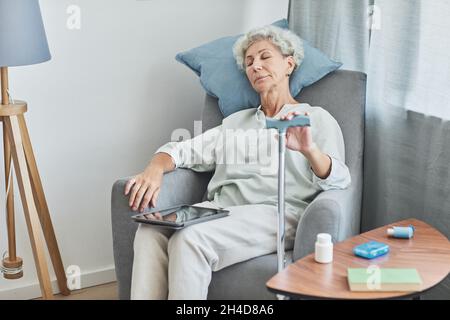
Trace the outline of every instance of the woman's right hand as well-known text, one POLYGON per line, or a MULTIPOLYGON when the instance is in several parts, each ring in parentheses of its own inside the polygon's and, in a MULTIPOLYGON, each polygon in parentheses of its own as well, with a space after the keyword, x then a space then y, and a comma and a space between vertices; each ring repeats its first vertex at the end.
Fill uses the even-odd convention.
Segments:
POLYGON ((158 166, 150 166, 143 172, 130 179, 126 184, 125 189, 125 195, 127 195, 131 192, 129 200, 129 205, 133 211, 139 210, 141 212, 151 204, 152 208, 156 206, 156 202, 159 194, 164 172, 164 170, 158 166))

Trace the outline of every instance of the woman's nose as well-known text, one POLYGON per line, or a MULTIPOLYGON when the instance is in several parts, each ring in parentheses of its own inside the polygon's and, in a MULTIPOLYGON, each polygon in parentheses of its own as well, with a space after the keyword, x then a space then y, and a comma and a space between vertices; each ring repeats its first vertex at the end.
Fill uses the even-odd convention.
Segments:
POLYGON ((258 64, 254 63, 254 66, 253 67, 255 71, 263 69, 262 68, 262 66, 258 64))

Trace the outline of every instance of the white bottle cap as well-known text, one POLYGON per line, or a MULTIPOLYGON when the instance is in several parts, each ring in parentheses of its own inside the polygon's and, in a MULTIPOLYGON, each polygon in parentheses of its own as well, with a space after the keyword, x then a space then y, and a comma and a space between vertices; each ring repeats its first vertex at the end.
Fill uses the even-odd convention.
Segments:
POLYGON ((321 233, 317 235, 317 242, 321 244, 327 244, 331 243, 331 235, 326 233, 321 233))
POLYGON ((394 229, 393 228, 389 228, 387 229, 387 233, 389 236, 393 236, 394 234, 394 229))

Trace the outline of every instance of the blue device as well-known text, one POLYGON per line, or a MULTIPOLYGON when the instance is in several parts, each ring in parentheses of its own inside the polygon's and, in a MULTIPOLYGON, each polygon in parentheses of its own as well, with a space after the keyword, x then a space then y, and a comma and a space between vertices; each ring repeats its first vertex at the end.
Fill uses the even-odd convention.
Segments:
POLYGON ((354 247, 353 249, 353 253, 357 256, 359 256, 367 259, 371 259, 387 254, 389 251, 389 245, 382 243, 374 241, 371 241, 354 247))
POLYGON ((392 228, 388 228, 387 230, 387 234, 390 236, 397 238, 400 238, 409 239, 413 237, 415 229, 414 226, 411 225, 407 227, 397 227, 393 226, 392 228))

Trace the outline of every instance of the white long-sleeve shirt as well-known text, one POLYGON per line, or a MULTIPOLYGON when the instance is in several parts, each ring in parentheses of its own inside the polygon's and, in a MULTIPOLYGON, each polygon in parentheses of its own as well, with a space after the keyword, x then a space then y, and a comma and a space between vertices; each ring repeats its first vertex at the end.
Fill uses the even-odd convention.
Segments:
MULTIPOLYGON (((171 156, 176 167, 189 168, 195 171, 216 171, 208 185, 206 198, 222 208, 231 206, 262 203, 276 206, 278 199, 278 142, 276 129, 266 129, 265 115, 260 106, 256 108, 246 109, 235 113, 223 119, 222 124, 186 141, 166 143, 154 153, 163 152, 171 156)), ((321 179, 314 174, 307 159, 299 152, 286 148, 285 161, 285 207, 298 215, 302 214, 308 204, 323 190, 347 188, 351 182, 350 174, 345 162, 345 151, 344 142, 341 130, 337 122, 327 111, 320 107, 313 107, 306 103, 284 105, 278 114, 272 118, 278 119, 292 111, 309 112, 313 140, 321 151, 330 156, 332 163, 330 174, 326 179, 321 179)))

